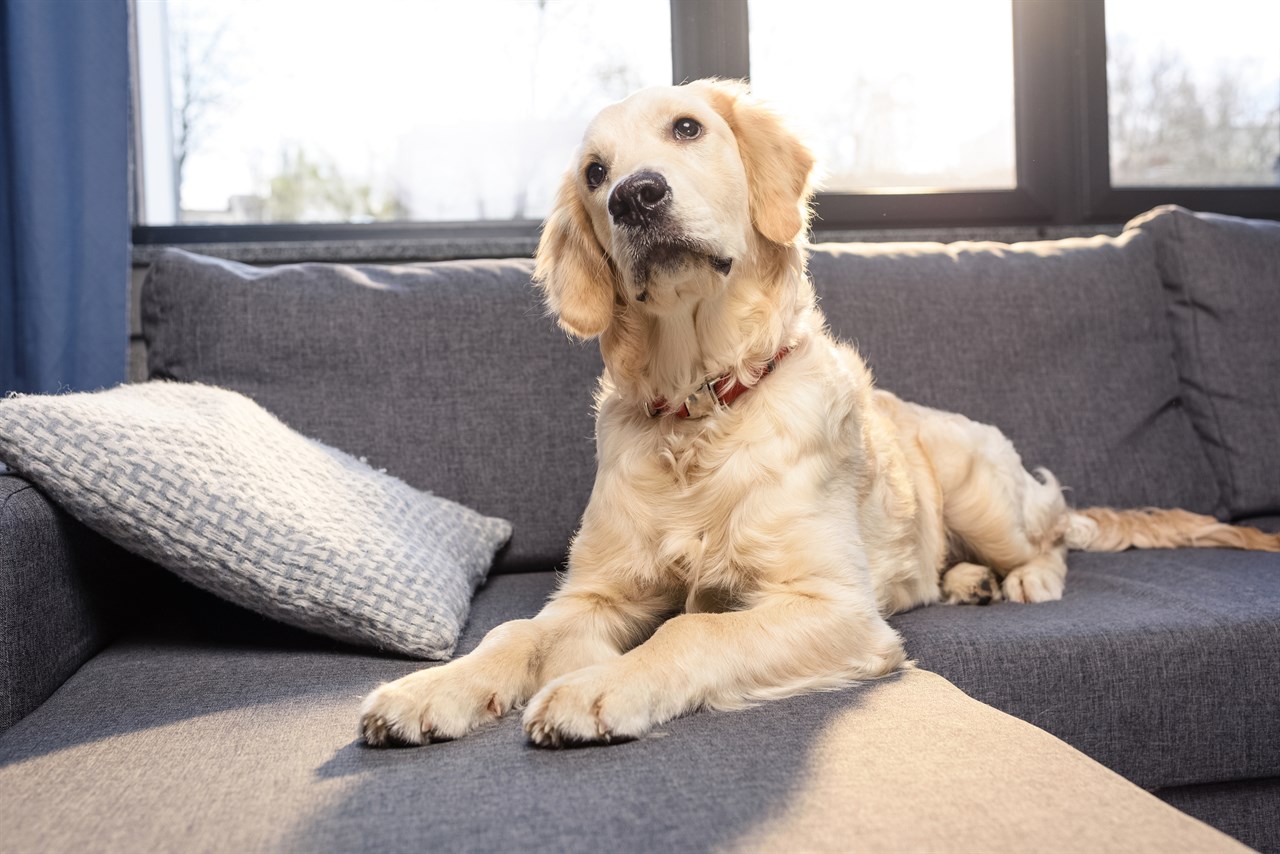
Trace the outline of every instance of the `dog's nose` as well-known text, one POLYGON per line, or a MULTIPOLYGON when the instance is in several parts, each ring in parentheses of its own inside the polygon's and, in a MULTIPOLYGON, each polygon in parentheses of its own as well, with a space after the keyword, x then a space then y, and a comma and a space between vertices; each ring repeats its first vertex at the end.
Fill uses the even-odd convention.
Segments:
POLYGON ((608 211, 615 222, 621 225, 638 226, 646 224, 667 204, 671 195, 670 187, 662 175, 648 170, 632 174, 619 183, 611 192, 608 203, 608 211))

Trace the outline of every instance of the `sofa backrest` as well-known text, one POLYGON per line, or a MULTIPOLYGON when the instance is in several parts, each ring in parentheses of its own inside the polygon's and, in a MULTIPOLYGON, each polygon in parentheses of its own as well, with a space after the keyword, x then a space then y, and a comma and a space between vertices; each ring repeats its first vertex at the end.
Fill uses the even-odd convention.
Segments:
POLYGON ((514 523, 513 537, 494 571, 546 570, 562 560, 588 497, 594 475, 593 394, 602 366, 596 347, 573 344, 547 317, 530 283, 531 260, 452 262, 396 266, 308 264, 261 268, 169 250, 153 265, 143 286, 142 307, 150 377, 202 382, 233 389, 254 399, 294 429, 357 456, 413 485, 514 523))
POLYGON ((1069 488, 1068 501, 1077 506, 1176 506, 1210 514, 1218 506, 1218 489, 1206 457, 1181 403, 1172 341, 1150 237, 1139 233, 1121 236, 1022 243, 884 244, 834 244, 815 247, 809 268, 833 333, 856 344, 876 375, 878 384, 911 401, 960 413, 1000 428, 1014 441, 1027 467, 1046 466, 1069 488))
MULTIPOLYGON (((590 492, 594 471, 592 400, 601 364, 596 346, 572 343, 547 316, 530 282, 530 260, 450 262, 394 266, 313 264, 260 268, 170 250, 155 263, 143 287, 143 324, 150 376, 215 384, 247 394, 299 431, 361 457, 416 486, 513 522, 515 533, 494 572, 546 569, 561 563, 590 492)), ((1027 466, 1047 465, 1071 490, 1073 504, 1160 505, 1210 512, 1220 503, 1217 482, 1181 402, 1174 353, 1149 236, 1133 235, 1027 244, 842 244, 815 247, 809 267, 834 333, 858 345, 883 386, 906 398, 996 424, 1015 440, 1027 466)))

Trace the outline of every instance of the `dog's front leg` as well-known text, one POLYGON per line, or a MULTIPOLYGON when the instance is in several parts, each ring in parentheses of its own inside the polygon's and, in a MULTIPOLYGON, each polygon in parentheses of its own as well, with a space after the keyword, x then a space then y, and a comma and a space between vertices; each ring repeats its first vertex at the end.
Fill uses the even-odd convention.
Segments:
POLYGON ((573 582, 573 576, 536 617, 504 623, 489 632, 474 652, 441 666, 421 670, 379 687, 366 698, 360 714, 360 734, 369 745, 420 744, 456 738, 524 703, 545 682, 570 671, 615 658, 651 630, 659 618, 664 605, 638 595, 624 597, 573 582))
POLYGON ((534 742, 544 746, 640 738, 655 725, 700 707, 730 709, 755 701, 848 684, 854 680, 885 675, 903 664, 906 658, 899 637, 863 598, 837 589, 806 585, 804 589, 781 588, 756 595, 744 610, 712 614, 683 614, 668 621, 647 641, 618 658, 570 673, 548 683, 530 702, 524 714, 525 731, 534 742))

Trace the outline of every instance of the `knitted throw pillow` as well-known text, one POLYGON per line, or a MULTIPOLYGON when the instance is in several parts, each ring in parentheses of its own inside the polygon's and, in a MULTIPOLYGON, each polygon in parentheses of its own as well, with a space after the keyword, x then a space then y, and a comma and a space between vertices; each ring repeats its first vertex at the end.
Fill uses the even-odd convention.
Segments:
POLYGON ((92 529, 218 596, 280 621, 334 638, 428 659, 448 659, 466 619, 475 587, 484 579, 494 555, 510 536, 510 524, 410 487, 344 453, 297 434, 251 400, 234 392, 196 384, 149 382, 99 392, 48 396, 15 396, 0 401, 0 458, 92 529))

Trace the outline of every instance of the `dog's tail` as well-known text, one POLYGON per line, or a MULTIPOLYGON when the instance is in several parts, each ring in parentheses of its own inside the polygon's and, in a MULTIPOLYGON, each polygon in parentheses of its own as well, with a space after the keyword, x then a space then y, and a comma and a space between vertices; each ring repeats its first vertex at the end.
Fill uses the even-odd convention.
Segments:
POLYGON ((1096 507, 1069 511, 1065 541, 1068 548, 1096 552, 1118 552, 1129 548, 1158 549, 1185 547, 1221 548, 1280 552, 1280 534, 1270 534, 1255 528, 1225 524, 1211 517, 1192 513, 1184 510, 1151 508, 1126 510, 1096 507))

